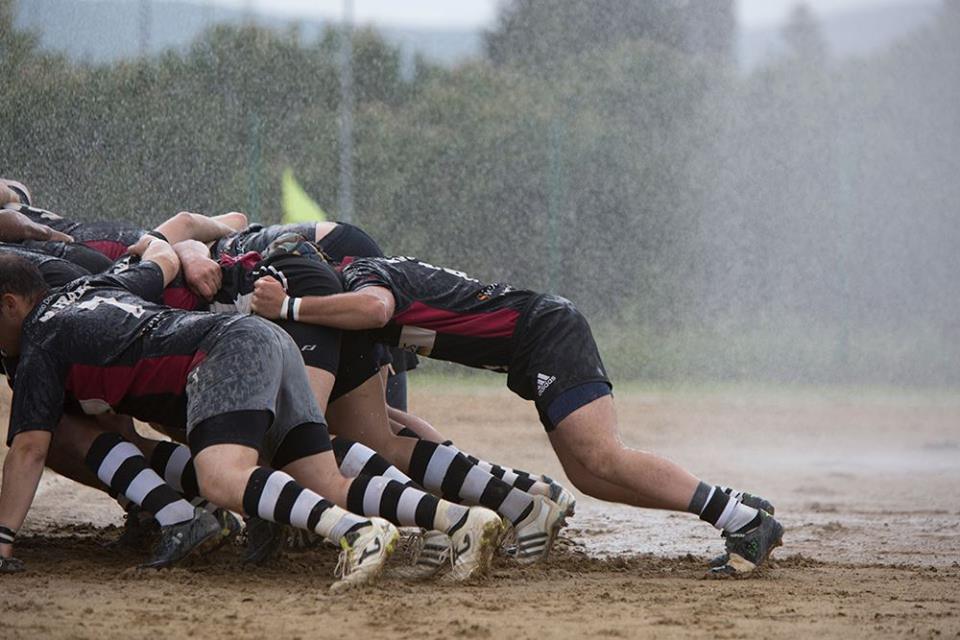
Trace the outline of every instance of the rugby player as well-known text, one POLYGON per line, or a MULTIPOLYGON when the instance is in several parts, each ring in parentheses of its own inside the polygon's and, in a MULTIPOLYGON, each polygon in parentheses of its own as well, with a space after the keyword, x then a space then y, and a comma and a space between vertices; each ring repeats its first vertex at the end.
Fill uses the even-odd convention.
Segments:
POLYGON ((347 330, 368 330, 381 342, 414 350, 420 355, 506 373, 508 387, 526 400, 533 400, 554 449, 570 480, 582 491, 596 498, 642 507, 692 512, 723 532, 727 554, 725 564, 712 570, 718 575, 748 573, 764 562, 774 547, 781 545, 783 528, 761 505, 763 499, 707 484, 673 462, 653 454, 625 447, 620 438, 610 383, 588 324, 571 302, 560 297, 517 289, 502 283, 485 284, 462 273, 405 257, 357 259, 342 269, 345 293, 326 296, 291 299, 278 283, 266 277, 256 281, 252 305, 255 312, 270 319, 293 307, 299 320, 347 330))
MULTIPOLYGON (((236 257, 249 252, 263 253, 271 243, 283 234, 294 233, 317 245, 324 254, 336 265, 348 257, 377 257, 385 255, 377 242, 361 228, 347 223, 324 221, 316 222, 264 226, 256 225, 213 243, 210 248, 212 258, 216 260, 225 255, 236 257)), ((417 363, 417 357, 408 351, 396 349, 391 351, 389 375, 386 381, 387 404, 405 412, 407 408, 407 371, 414 369, 417 363)))
MULTIPOLYGON (((355 516, 301 485, 292 475, 327 486, 327 494, 343 501, 353 481, 343 478, 336 468, 320 410, 307 397, 309 391, 296 348, 285 332, 254 318, 178 312, 145 301, 157 298, 179 268, 175 253, 164 241, 147 235, 138 248, 144 261, 121 273, 83 278, 51 293, 35 265, 20 257, 0 255, 0 346, 8 356, 18 358, 0 502, 0 558, 12 558, 15 535, 31 505, 55 429, 67 399, 91 413, 114 410, 137 418, 185 425, 195 459, 198 480, 205 496, 227 508, 311 530, 342 545, 341 579, 330 588, 337 591, 374 580, 394 547, 398 532, 388 522, 355 516), (291 475, 257 463, 260 450, 291 475)), ((186 542, 212 537, 209 520, 182 533, 186 542)))
MULTIPOLYGON (((473 463, 460 451, 446 443, 422 442, 397 436, 391 431, 380 374, 382 362, 368 336, 362 332, 343 332, 339 362, 330 362, 331 348, 313 348, 330 340, 321 337, 309 337, 311 325, 298 322, 294 317, 275 318, 301 347, 316 399, 325 409, 333 433, 367 445, 424 488, 448 500, 486 507, 502 515, 528 543, 516 555, 517 560, 532 562, 546 557, 559 529, 571 513, 575 502, 571 494, 555 483, 529 482, 524 489, 518 489, 473 463)), ((235 258, 221 251, 220 262, 229 264, 231 269, 243 263, 269 273, 295 295, 324 295, 342 290, 339 279, 331 268, 321 261, 313 245, 299 235, 288 233, 274 237, 265 259, 253 250, 235 258), (284 251, 313 256, 304 263, 305 255, 284 255, 284 251), (288 246, 276 256, 272 247, 288 246)), ((246 271, 247 281, 238 292, 226 284, 239 280, 237 276, 224 270, 223 287, 217 294, 217 300, 231 300, 240 311, 248 309, 255 278, 253 271, 246 271)), ((175 245, 185 270, 193 269, 193 263, 210 265, 205 244, 194 242, 175 245)), ((443 544, 435 537, 428 541, 433 548, 443 544)), ((242 249, 259 248, 263 245, 246 243, 242 249)), ((217 310, 226 311, 227 306, 213 305, 217 310)))

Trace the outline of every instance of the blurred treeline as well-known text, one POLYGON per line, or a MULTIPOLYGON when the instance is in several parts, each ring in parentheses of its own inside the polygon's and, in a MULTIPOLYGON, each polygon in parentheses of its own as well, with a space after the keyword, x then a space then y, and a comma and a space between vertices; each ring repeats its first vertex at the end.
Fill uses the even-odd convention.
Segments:
MULTIPOLYGON (((448 70, 420 60, 405 70, 399 53, 370 28, 353 32, 355 92, 354 218, 390 252, 413 255, 473 274, 568 296, 589 315, 614 375, 650 380, 731 380, 956 385, 960 378, 960 0, 946 0, 937 22, 870 59, 832 60, 811 14, 799 8, 784 31, 791 53, 746 76, 732 60, 736 30, 732 0, 703 3, 555 0, 512 0, 487 36, 486 58, 448 70)), ((34 36, 12 29, 13 0, 0 0, 1 174, 27 181, 40 205, 82 219, 119 217, 152 223, 182 208, 211 213, 240 208, 264 223, 279 222, 280 173, 287 167, 334 218, 338 200, 339 32, 331 28, 317 42, 303 42, 295 28, 283 34, 252 27, 213 27, 186 52, 98 67, 76 64, 38 50, 34 36)))

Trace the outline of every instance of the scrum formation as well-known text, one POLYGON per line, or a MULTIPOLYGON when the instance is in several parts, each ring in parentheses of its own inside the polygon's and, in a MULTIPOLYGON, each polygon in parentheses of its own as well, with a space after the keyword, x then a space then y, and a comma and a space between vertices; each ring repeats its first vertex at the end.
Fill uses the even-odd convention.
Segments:
POLYGON ((296 531, 302 539, 324 540, 340 548, 334 593, 377 580, 405 530, 416 550, 401 570, 412 579, 481 580, 501 548, 506 562, 535 563, 547 557, 559 531, 575 513, 575 495, 550 477, 489 462, 478 452, 463 452, 436 427, 406 411, 406 374, 422 356, 506 374, 507 388, 533 404, 565 473, 578 491, 601 500, 694 514, 721 532, 725 548, 706 568, 714 576, 735 576, 753 572, 782 541, 783 530, 768 499, 725 486, 708 484, 670 460, 621 444, 611 385, 587 321, 568 299, 480 279, 412 257, 385 257, 374 239, 354 225, 332 222, 259 226, 237 211, 212 217, 182 211, 151 230, 119 220, 78 221, 38 207, 27 185, 0 179, 0 338, 4 372, 13 391, 0 498, 0 573, 21 572, 29 558, 16 556, 16 536, 30 508, 44 467, 109 493, 127 513, 122 543, 156 542, 142 566, 161 569, 216 548, 245 529, 247 562, 268 563, 296 531), (146 438, 134 428, 133 418, 146 423, 170 439, 146 438))

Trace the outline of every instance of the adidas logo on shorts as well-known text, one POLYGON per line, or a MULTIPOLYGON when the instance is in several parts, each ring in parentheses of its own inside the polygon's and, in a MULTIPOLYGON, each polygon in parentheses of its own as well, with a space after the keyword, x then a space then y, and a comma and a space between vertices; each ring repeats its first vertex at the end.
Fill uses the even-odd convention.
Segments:
POLYGON ((542 373, 537 373, 537 390, 538 396, 542 396, 548 387, 556 380, 556 376, 549 376, 542 373))

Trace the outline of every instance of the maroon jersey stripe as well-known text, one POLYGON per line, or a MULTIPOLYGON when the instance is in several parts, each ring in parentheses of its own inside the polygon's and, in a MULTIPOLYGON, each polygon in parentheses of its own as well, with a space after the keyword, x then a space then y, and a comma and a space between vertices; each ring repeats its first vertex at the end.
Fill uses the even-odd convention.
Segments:
POLYGON ((205 358, 205 353, 198 352, 193 354, 174 355, 141 359, 136 365, 128 366, 121 365, 103 366, 75 364, 70 367, 65 386, 79 401, 96 399, 103 400, 115 407, 126 397, 168 393, 178 395, 184 392, 188 372, 205 358))
POLYGON ((433 330, 439 333, 488 338, 500 338, 512 336, 520 314, 517 310, 505 308, 488 312, 472 313, 460 313, 431 307, 416 300, 403 311, 395 315, 392 320, 396 324, 417 326, 433 330))
POLYGON ((184 286, 174 286, 172 285, 164 289, 162 301, 164 305, 177 309, 192 311, 199 309, 201 305, 200 297, 184 286))
POLYGON ((96 240, 94 241, 88 241, 81 243, 86 246, 104 255, 112 260, 116 260, 127 253, 127 246, 123 243, 110 240, 96 240))

